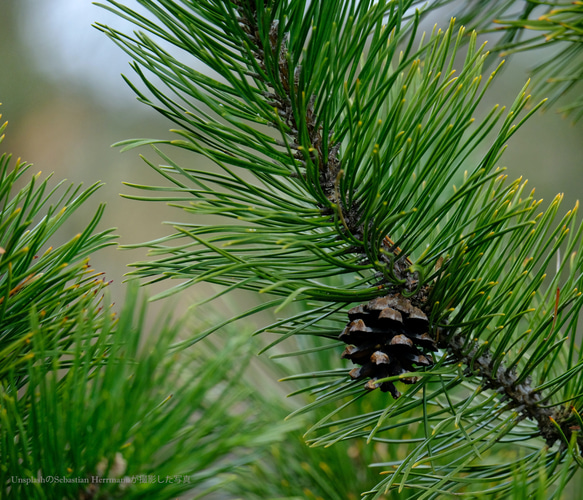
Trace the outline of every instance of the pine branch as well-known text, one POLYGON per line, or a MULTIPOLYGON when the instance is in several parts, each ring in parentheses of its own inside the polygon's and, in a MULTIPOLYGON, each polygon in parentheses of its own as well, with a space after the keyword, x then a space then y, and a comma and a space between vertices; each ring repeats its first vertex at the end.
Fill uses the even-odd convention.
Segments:
MULTIPOLYGON (((483 346, 473 346, 468 351, 465 340, 459 335, 454 335, 448 341, 446 347, 450 354, 454 363, 463 363, 468 374, 472 371, 482 378, 482 384, 485 389, 491 389, 502 394, 501 402, 505 404, 505 410, 513 410, 520 414, 521 418, 527 418, 536 421, 540 434, 550 448, 556 441, 560 441, 565 448, 571 442, 574 432, 580 430, 573 426, 571 411, 563 407, 550 409, 545 407, 542 395, 533 387, 530 377, 521 383, 515 370, 508 369, 501 363, 494 372, 492 356, 483 346)), ((580 436, 576 436, 579 448, 583 450, 583 441, 580 436)))
MULTIPOLYGON (((248 37, 250 47, 255 47, 256 64, 263 72, 255 77, 271 89, 266 95, 277 110, 279 116, 285 120, 287 143, 298 145, 308 143, 309 149, 297 146, 305 157, 304 163, 311 162, 319 167, 319 187, 332 204, 340 209, 338 214, 346 230, 356 240, 363 239, 364 229, 362 224, 355 228, 355 224, 362 220, 361 208, 355 203, 347 207, 338 197, 338 184, 341 173, 341 164, 338 155, 340 143, 333 144, 329 142, 323 149, 322 126, 318 126, 319 121, 314 112, 315 94, 309 97, 305 115, 295 119, 296 110, 292 104, 294 97, 300 95, 299 80, 302 66, 297 66, 292 76, 287 59, 289 53, 285 36, 280 40, 278 23, 272 22, 266 29, 271 44, 265 48, 259 35, 260 27, 257 23, 257 14, 253 2, 232 2, 237 6, 239 21, 248 37), (266 58, 275 61, 279 70, 276 83, 261 78, 261 74, 267 75, 266 58), (302 140, 298 130, 304 126, 307 132, 307 138, 302 140), (324 149, 328 151, 328 156, 324 156, 324 149), (279 88, 284 92, 278 93, 279 88)), ((500 364, 494 371, 490 352, 483 353, 483 347, 473 347, 467 352, 464 338, 456 336, 443 345, 453 358, 451 363, 461 363, 478 371, 486 387, 501 391, 509 401, 508 408, 518 408, 525 418, 532 418, 537 421, 541 434, 550 445, 566 436, 568 444, 572 435, 570 413, 561 409, 553 411, 539 408, 541 396, 533 391, 528 382, 517 384, 517 375, 500 364), (552 424, 552 420, 559 423, 559 428, 552 424)), ((412 265, 406 256, 394 262, 393 272, 397 280, 407 282, 400 292, 411 292, 416 288, 418 281, 409 270, 412 265)), ((412 297, 422 308, 431 309, 427 302, 427 286, 421 291, 417 291, 412 297)), ((399 255, 387 235, 383 241, 385 251, 399 255)), ((324 207, 320 207, 323 215, 329 215, 324 207)), ((331 129, 328 136, 333 137, 335 132, 331 129)), ((371 389, 383 384, 372 384, 371 389)), ((388 259, 383 255, 388 265, 388 259)))
MULTIPOLYGON (((287 60, 288 50, 286 38, 279 40, 278 24, 273 21, 269 27, 269 37, 270 45, 265 48, 259 35, 259 27, 256 20, 256 11, 252 2, 234 1, 239 13, 239 21, 248 36, 251 46, 258 47, 255 53, 257 64, 262 69, 263 74, 267 74, 265 50, 270 52, 270 59, 276 61, 279 68, 277 79, 283 92, 278 93, 275 85, 266 80, 261 78, 261 74, 256 74, 256 79, 260 79, 271 90, 263 95, 270 100, 269 104, 276 108, 280 117, 284 120, 287 140, 282 141, 281 146, 289 145, 292 150, 296 151, 295 158, 301 161, 304 167, 308 160, 318 165, 320 171, 319 184, 327 198, 338 206, 337 194, 340 165, 338 154, 340 143, 332 143, 328 140, 334 136, 334 131, 330 130, 326 148, 328 152, 325 158, 322 131, 322 127, 317 125, 318 121, 314 114, 314 95, 309 98, 305 115, 296 120, 292 103, 294 96, 298 95, 301 67, 297 66, 292 75, 287 60), (303 126, 307 131, 307 139, 312 148, 306 152, 301 145, 302 141, 299 131, 303 126), (309 157, 303 161, 304 155, 309 157)), ((347 214, 343 221, 350 220, 347 214)), ((343 212, 345 207, 339 205, 343 212)))
MULTIPOLYGON (((248 37, 251 46, 257 47, 255 54, 257 64, 262 70, 262 74, 267 74, 265 50, 270 51, 269 59, 276 61, 280 72, 277 76, 279 86, 261 78, 261 73, 255 76, 271 90, 264 94, 284 121, 285 126, 282 131, 284 138, 280 145, 286 146, 294 152, 293 157, 304 167, 309 162, 318 166, 319 175, 318 179, 319 187, 330 205, 318 204, 323 216, 333 216, 335 212, 343 225, 339 229, 345 231, 348 238, 358 241, 362 241, 365 231, 362 219, 362 209, 355 200, 349 204, 339 196, 339 184, 343 173, 341 160, 338 155, 341 145, 339 141, 334 142, 334 129, 329 129, 327 138, 322 137, 323 127, 320 119, 315 115, 314 104, 317 95, 309 96, 304 114, 296 120, 293 99, 302 93, 298 85, 302 67, 297 65, 292 75, 287 61, 288 49, 285 36, 280 41, 279 36, 278 23, 274 21, 269 27, 269 38, 270 44, 266 49, 258 35, 259 31, 253 2, 238 1, 233 1, 239 13, 239 21, 248 37), (303 126, 306 130, 308 149, 301 145, 306 142, 300 135, 299 131, 303 126), (284 91, 278 94, 278 88, 284 91)), ((407 256, 399 256, 399 250, 387 234, 382 243, 382 248, 387 253, 398 258, 392 263, 383 253, 381 257, 387 265, 392 265, 394 276, 407 283, 406 289, 410 293, 416 286, 418 281, 409 270, 411 263, 407 256)), ((367 258, 364 250, 357 247, 350 250, 361 254, 361 258, 367 258)))
MULTIPOLYGON (((167 316, 151 326, 155 334, 145 339, 146 307, 139 299, 135 282, 130 287, 121 313, 112 313, 101 276, 88 266, 90 253, 112 243, 111 231, 95 232, 103 206, 82 232, 61 245, 47 248, 60 226, 100 186, 96 185, 85 191, 71 186, 59 195, 62 183, 52 189, 36 175, 27 183, 22 182, 30 166, 19 161, 10 169, 10 155, 0 156, 0 308, 0 497, 9 499, 100 498, 169 499, 185 493, 201 497, 226 488, 235 473, 243 475, 248 465, 261 459, 266 449, 297 430, 298 423, 271 424, 270 432, 264 432, 265 413, 256 411, 253 403, 270 401, 268 396, 250 391, 244 375, 253 350, 248 333, 230 329, 228 342, 188 353, 170 347, 183 323, 175 323, 167 316)), ((4 125, 0 129, 0 143, 3 137, 4 125)), ((281 411, 272 413, 281 420, 281 411)))
MULTIPOLYGON (((404 18, 410 2, 305 3, 291 0, 264 4, 208 0, 196 3, 142 2, 157 19, 155 23, 117 3, 119 12, 151 34, 199 59, 220 76, 216 80, 186 64, 141 32, 133 37, 99 26, 137 61, 134 68, 148 91, 136 90, 140 99, 180 125, 179 140, 125 140, 126 149, 150 143, 165 165, 149 164, 174 185, 170 187, 132 186, 164 194, 159 198, 190 213, 227 217, 234 222, 220 225, 176 224, 176 234, 145 244, 159 260, 137 263, 135 274, 155 281, 168 278, 187 279, 175 292, 201 281, 274 295, 274 300, 254 310, 298 304, 300 311, 263 329, 281 335, 280 340, 299 335, 314 335, 349 343, 343 355, 361 368, 312 371, 294 378, 333 380, 313 387, 316 399, 297 414, 344 400, 346 406, 377 387, 397 398, 383 410, 336 422, 337 409, 314 425, 307 435, 314 446, 362 436, 373 441, 388 432, 423 421, 426 436, 388 478, 373 489, 370 498, 380 496, 384 487, 429 485, 418 496, 428 498, 464 487, 463 474, 472 474, 470 462, 502 442, 525 442, 535 436, 562 443, 552 456, 570 472, 579 459, 578 418, 583 390, 583 361, 574 340, 581 299, 581 225, 576 222, 576 207, 556 224, 560 196, 544 210, 520 179, 509 184, 497 166, 505 144, 537 105, 523 118, 518 117, 529 101, 525 86, 508 112, 496 109, 475 125, 472 115, 494 74, 481 86, 481 71, 485 56, 472 35, 465 60, 454 78, 454 62, 464 31, 437 31, 412 49, 420 13, 404 18), (181 167, 159 148, 160 144, 183 148, 214 161, 223 173, 181 167), (412 472, 418 463, 427 463, 432 473, 416 475, 412 472), (411 387, 401 396, 394 382, 405 382, 411 387), (264 133, 265 125, 278 128, 280 138, 264 133), (170 94, 149 79, 148 71, 159 78, 170 94), (556 274, 544 274, 555 257, 558 261, 556 274), (488 142, 486 153, 478 159, 474 152, 488 142)), ((519 466, 530 479, 547 460, 538 450, 519 466)), ((505 465, 494 464, 489 470, 502 492, 512 487, 503 480, 505 465)))

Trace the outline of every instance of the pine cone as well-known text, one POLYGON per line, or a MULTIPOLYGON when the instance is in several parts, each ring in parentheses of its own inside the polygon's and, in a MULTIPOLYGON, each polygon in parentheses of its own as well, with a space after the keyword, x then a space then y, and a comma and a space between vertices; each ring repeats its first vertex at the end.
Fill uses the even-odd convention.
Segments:
MULTIPOLYGON (((370 390, 379 388, 384 392, 390 392, 395 399, 401 395, 392 382, 376 383, 380 379, 417 370, 414 366, 430 366, 434 363, 431 357, 424 354, 429 350, 438 351, 436 343, 427 333, 429 325, 427 315, 420 309, 412 305, 410 300, 398 293, 388 295, 350 309, 348 313, 350 321, 338 338, 348 344, 341 357, 361 366, 351 370, 350 375, 353 379, 371 377, 364 387, 370 390)), ((401 382, 411 384, 417 381, 419 377, 400 378, 401 382)))

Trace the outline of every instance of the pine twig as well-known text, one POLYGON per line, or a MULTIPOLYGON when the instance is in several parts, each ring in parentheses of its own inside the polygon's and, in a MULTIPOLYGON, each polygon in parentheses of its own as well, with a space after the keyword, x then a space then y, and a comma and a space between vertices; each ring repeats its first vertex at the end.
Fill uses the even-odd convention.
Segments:
MULTIPOLYGON (((339 207, 338 215, 347 231, 359 239, 365 234, 363 227, 357 225, 360 218, 360 207, 355 203, 349 206, 340 198, 337 187, 342 171, 342 165, 339 155, 339 143, 328 142, 328 156, 323 153, 322 127, 317 125, 318 121, 314 111, 315 95, 310 96, 305 116, 299 117, 306 123, 310 145, 309 149, 300 146, 299 128, 292 104, 293 95, 298 95, 297 89, 301 67, 297 67, 292 76, 288 63, 285 37, 277 55, 278 26, 275 22, 270 26, 270 47, 263 46, 256 20, 254 1, 232 0, 238 10, 240 22, 252 45, 258 48, 255 54, 260 68, 266 72, 265 51, 269 49, 278 61, 279 77, 286 94, 279 94, 273 86, 267 96, 287 125, 287 133, 297 151, 296 158, 318 163, 320 173, 320 187, 332 204, 339 207)), ((507 402, 505 409, 515 409, 522 417, 536 421, 541 435, 550 447, 556 441, 561 441, 563 447, 569 444, 573 431, 571 412, 563 408, 551 409, 541 406, 544 401, 542 395, 534 390, 529 379, 523 382, 517 382, 516 370, 507 370, 502 362, 494 368, 492 357, 484 345, 467 348, 466 339, 461 335, 455 333, 448 335, 443 329, 435 329, 436 333, 434 340, 439 341, 439 346, 448 351, 448 362, 465 365, 467 374, 477 374, 482 378, 483 386, 499 392, 507 402)), ((430 287, 417 288, 418 276, 411 269, 413 264, 407 255, 402 255, 388 234, 382 242, 382 254, 386 263, 391 263, 395 277, 404 283, 400 292, 413 292, 409 299, 428 313, 432 305, 428 302, 430 287), (388 259, 387 255, 396 257, 388 259)), ((578 437, 579 448, 583 450, 583 437, 578 437)), ((323 215, 330 215, 328 208, 321 207, 323 215)), ((370 388, 379 387, 373 383, 366 385, 370 388)), ((270 82, 262 80, 263 84, 270 86, 270 82)))

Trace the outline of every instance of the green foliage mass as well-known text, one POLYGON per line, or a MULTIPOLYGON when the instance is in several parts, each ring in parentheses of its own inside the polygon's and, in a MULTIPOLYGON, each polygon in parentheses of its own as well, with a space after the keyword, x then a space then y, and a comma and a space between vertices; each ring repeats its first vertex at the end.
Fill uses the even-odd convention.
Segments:
MULTIPOLYGON (((120 142, 125 149, 150 144, 164 164, 147 161, 170 185, 129 184, 146 192, 131 199, 165 201, 192 215, 191 222, 175 224, 175 233, 146 244, 155 259, 135 264, 134 274, 150 281, 182 279, 170 294, 203 281, 223 286, 219 295, 243 288, 271 297, 248 313, 271 307, 289 314, 261 331, 280 333, 280 340, 301 334, 336 339, 346 323, 348 307, 376 297, 398 293, 422 307, 429 317, 430 333, 441 348, 432 368, 383 378, 378 383, 414 376, 419 378, 397 401, 385 401, 385 408, 338 420, 338 406, 309 430, 309 443, 320 446, 360 437, 373 441, 391 438, 392 432, 422 422, 423 437, 407 440, 416 449, 400 461, 382 463, 388 474, 365 498, 379 498, 385 490, 409 488, 409 498, 437 498, 446 492, 479 492, 502 496, 513 492, 515 476, 525 477, 526 489, 539 489, 541 467, 549 468, 542 487, 565 483, 579 457, 577 433, 580 423, 583 365, 574 336, 581 304, 581 228, 574 209, 559 217, 560 196, 544 208, 520 179, 508 182, 499 162, 507 142, 537 105, 524 114, 529 97, 524 87, 508 110, 495 108, 476 120, 478 105, 496 72, 482 79, 485 51, 476 45, 476 37, 453 25, 419 37, 420 12, 411 1, 312 2, 277 0, 266 2, 222 1, 140 1, 146 15, 113 1, 105 7, 132 21, 139 30, 130 35, 99 25, 132 58, 139 83, 130 83, 140 99, 178 125, 172 139, 142 139, 120 142), (214 161, 217 170, 205 171, 173 162, 168 145, 214 161), (500 443, 513 443, 519 457, 511 464, 495 450, 500 443), (196 215, 216 216, 217 224, 198 224, 196 215), (548 453, 542 441, 531 445, 537 436, 557 445, 548 453)), ((329 370, 314 369, 295 378, 317 379, 312 389, 316 400, 298 413, 330 404, 348 406, 368 393, 340 364, 329 370)), ((337 341, 328 344, 340 356, 337 341)))
POLYGON ((2 379, 2 415, 0 433, 0 454, 3 458, 0 481, 10 485, 7 497, 20 499, 89 498, 174 498, 187 492, 199 498, 224 485, 220 474, 257 458, 264 443, 274 443, 287 429, 276 423, 277 434, 264 428, 247 400, 249 393, 239 378, 251 351, 245 347, 243 336, 235 337, 218 351, 204 357, 196 352, 173 354, 168 349, 177 332, 177 326, 166 320, 155 325, 156 336, 140 347, 144 334, 144 306, 138 302, 135 286, 129 293, 119 317, 109 312, 100 320, 96 320, 95 312, 87 301, 85 310, 72 316, 73 332, 60 330, 72 336, 69 356, 57 359, 53 354, 58 347, 58 337, 47 335, 52 332, 35 318, 31 318, 32 347, 26 363, 27 383, 22 393, 18 392, 17 380, 13 374, 2 379))
POLYGON ((9 155, 2 155, 0 188, 2 193, 0 282, 2 357, 0 361, 0 497, 10 499, 99 498, 173 498, 187 492, 193 497, 204 497, 233 479, 222 474, 259 458, 266 445, 274 445, 298 424, 277 424, 283 418, 281 409, 269 419, 270 430, 258 410, 261 399, 248 390, 242 375, 253 351, 247 334, 234 334, 229 341, 212 350, 177 352, 169 347, 183 325, 166 319, 153 326, 155 335, 146 340, 146 309, 134 287, 130 287, 123 309, 117 315, 109 304, 101 274, 89 269, 88 255, 113 242, 112 230, 95 232, 103 205, 81 234, 51 248, 57 229, 78 209, 99 186, 83 191, 72 186, 58 197, 62 182, 49 189, 49 178, 39 183, 39 174, 23 184, 29 165, 19 162, 11 169, 9 155))
MULTIPOLYGON (((420 21, 430 9, 409 0, 307 2, 303 0, 139 0, 140 13, 114 0, 103 6, 136 25, 137 31, 130 35, 102 25, 98 27, 133 58, 137 81, 126 79, 140 99, 176 124, 172 138, 123 140, 123 149, 149 145, 159 160, 144 159, 162 177, 164 185, 127 184, 144 192, 127 198, 168 203, 190 216, 167 236, 138 246, 149 247, 152 259, 135 264, 132 274, 149 283, 173 278, 181 282, 156 299, 204 282, 217 286, 216 298, 243 290, 257 293, 257 306, 218 318, 200 303, 194 329, 165 317, 154 326, 155 336, 145 341, 145 307, 132 287, 118 315, 109 306, 102 279, 88 265, 89 254, 113 242, 111 231, 96 232, 103 206, 80 234, 53 249, 54 233, 97 188, 51 187, 37 176, 12 195, 28 165, 0 157, 0 445, 2 493, 8 498, 246 498, 316 499, 385 498, 560 498, 578 466, 582 464, 583 362, 577 340, 577 324, 582 303, 583 227, 577 220, 577 206, 563 215, 560 195, 544 207, 521 179, 508 181, 500 162, 506 143, 535 110, 525 86, 510 107, 481 112, 479 105, 497 71, 483 78, 487 54, 472 34, 451 22, 446 29, 420 34, 420 21), (437 351, 428 365, 372 381, 399 384, 401 397, 366 389, 341 358, 343 332, 352 306, 384 296, 398 297, 421 313, 437 351), (258 343, 232 322, 272 308, 279 317, 256 331, 277 338, 260 345, 277 359, 248 364, 258 343), (281 378, 294 396, 290 402, 274 401, 272 379, 281 378), (176 147, 191 153, 193 162, 182 166, 171 158, 176 147), (200 159, 212 160, 213 169, 197 168, 200 159), (205 336, 222 329, 228 340, 205 336), (213 224, 202 223, 198 216, 210 216, 213 224)), ((525 48, 515 37, 522 28, 548 30, 550 39, 576 44, 578 6, 553 10, 534 23, 529 3, 519 21, 507 19, 506 50, 525 48)), ((505 14, 512 2, 496 2, 493 12, 505 14)), ((547 71, 560 74, 559 61, 547 71)), ((558 76, 568 87, 576 80, 558 76)), ((479 26, 482 17, 465 18, 479 26)))
MULTIPOLYGON (((112 230, 94 232, 103 206, 80 235, 52 248, 57 228, 86 201, 98 185, 79 195, 80 189, 70 188, 65 194, 53 199, 61 184, 49 189, 49 178, 38 185, 38 174, 27 184, 22 182, 30 165, 19 162, 10 170, 9 155, 2 156, 4 205, 0 235, 3 252, 3 310, 0 321, 4 343, 0 377, 0 497, 9 499, 102 498, 172 499, 181 496, 189 498, 299 498, 307 494, 315 498, 355 497, 375 480, 376 473, 364 466, 373 457, 373 449, 339 446, 331 454, 321 450, 310 454, 299 429, 306 424, 300 419, 283 423, 284 417, 299 406, 297 401, 284 402, 274 380, 290 374, 284 367, 265 358, 260 367, 248 367, 258 344, 245 332, 229 326, 220 340, 198 344, 195 349, 178 351, 170 346, 181 330, 203 327, 189 316, 176 323, 168 315, 148 327, 147 309, 134 284, 130 286, 122 309, 117 314, 109 302, 101 274, 89 269, 88 255, 112 241, 112 230), (261 372, 269 372, 272 382, 256 388, 261 372), (273 483, 264 479, 275 474, 282 479, 273 483)), ((301 382, 290 382, 289 386, 301 391, 301 382)), ((326 363, 327 351, 315 362, 326 363)))

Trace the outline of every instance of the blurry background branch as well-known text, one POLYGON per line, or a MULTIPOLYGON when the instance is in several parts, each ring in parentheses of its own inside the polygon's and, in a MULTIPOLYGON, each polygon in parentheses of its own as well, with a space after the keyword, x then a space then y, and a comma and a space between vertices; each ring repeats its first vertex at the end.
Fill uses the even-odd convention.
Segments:
POLYGON ((577 122, 583 115, 583 100, 581 96, 583 79, 583 5, 579 2, 510 0, 470 0, 462 3, 463 7, 460 14, 460 21, 487 34, 502 32, 502 37, 492 50, 504 57, 522 52, 535 51, 539 54, 531 70, 538 96, 550 97, 546 106, 550 107, 559 101, 558 110, 577 122))

